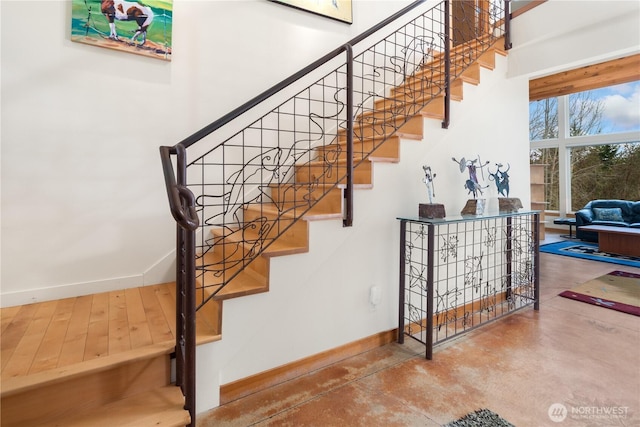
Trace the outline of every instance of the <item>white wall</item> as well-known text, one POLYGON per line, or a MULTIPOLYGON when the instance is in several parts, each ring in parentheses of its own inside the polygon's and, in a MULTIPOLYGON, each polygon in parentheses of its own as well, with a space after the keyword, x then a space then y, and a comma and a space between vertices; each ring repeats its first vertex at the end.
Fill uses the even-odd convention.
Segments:
POLYGON ((380 1, 355 1, 353 26, 263 0, 233 1, 174 1, 173 60, 168 62, 70 42, 71 2, 64 0, 28 1, 1 1, 2 212, 2 256, 1 289, 3 306, 167 281, 172 277, 174 227, 164 192, 158 146, 174 144, 405 6, 410 0, 380 1))
POLYGON ((626 56, 640 52, 640 2, 627 0, 581 0, 549 0, 514 19, 512 27, 513 48, 509 56, 509 77, 526 76, 534 78, 626 56))
MULTIPOLYGON (((465 85, 463 102, 452 104, 452 122, 449 130, 443 130, 439 120, 426 120, 424 141, 402 141, 400 163, 374 163, 374 189, 355 192, 353 228, 344 228, 339 220, 310 222, 310 253, 274 258, 271 262, 270 289, 268 293, 225 301, 223 312, 223 340, 210 344, 209 360, 201 362, 219 367, 219 377, 210 384, 200 376, 199 399, 213 399, 211 405, 217 405, 218 386, 384 331, 397 327, 399 248, 399 217, 417 217, 419 203, 427 203, 426 187, 422 182, 422 164, 430 164, 436 173, 436 201, 444 204, 449 215, 457 215, 469 197, 463 187, 466 176, 450 158, 472 158, 478 155, 487 160, 511 164, 511 197, 520 197, 527 208, 529 203, 528 121, 528 81, 522 78, 506 80, 507 58, 498 57, 498 67, 493 71, 482 70, 480 86, 465 85), (381 286, 382 302, 374 308, 369 301, 370 287, 381 286)), ((496 198, 498 192, 492 182, 486 196, 496 198)))

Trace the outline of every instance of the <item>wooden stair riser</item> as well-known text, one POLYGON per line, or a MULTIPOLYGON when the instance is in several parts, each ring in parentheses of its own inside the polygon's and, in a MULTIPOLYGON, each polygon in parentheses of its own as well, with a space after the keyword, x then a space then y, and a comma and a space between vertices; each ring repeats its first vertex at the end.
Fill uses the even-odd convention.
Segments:
MULTIPOLYGON (((209 253, 204 256, 204 262, 211 264, 208 268, 215 270, 197 271, 196 286, 197 305, 207 300, 205 307, 209 304, 221 304, 221 300, 242 296, 265 292, 269 289, 268 279, 269 275, 269 260, 261 256, 256 257, 249 265, 255 262, 264 262, 263 271, 258 274, 253 268, 243 267, 244 262, 223 261, 220 255, 209 253)), ((222 320, 222 305, 219 305, 215 313, 222 320)), ((221 323, 219 329, 222 329, 221 323)))
POLYGON ((475 85, 478 85, 480 82, 480 74, 481 66, 477 62, 472 64, 465 69, 459 77, 463 82, 475 85))
POLYGON ((96 372, 90 372, 62 380, 53 379, 38 386, 3 397, 1 402, 2 408, 1 423, 3 427, 38 425, 50 419, 101 406, 136 394, 166 386, 170 383, 170 359, 167 353, 152 358, 135 361, 96 372))
MULTIPOLYGON (((219 286, 227 282, 242 281, 244 276, 249 275, 259 288, 267 285, 269 265, 268 259, 260 255, 250 261, 246 261, 247 257, 239 254, 243 252, 242 242, 231 242, 227 244, 226 253, 221 247, 216 248, 219 252, 214 253, 210 251, 203 259, 202 264, 196 263, 196 283, 198 287, 208 287, 205 290, 205 297, 211 293, 216 291, 219 286)), ((198 303, 202 302, 202 297, 198 296, 198 303)), ((213 313, 217 316, 217 311, 213 313)))
MULTIPOLYGON (((432 81, 439 85, 443 85, 445 80, 444 60, 443 56, 437 55, 431 63, 427 64, 410 76, 406 77, 406 83, 410 83, 417 80, 426 81, 432 81)), ((480 62, 480 57, 474 59, 460 52, 451 52, 450 69, 452 72, 476 64, 484 66, 488 68, 493 69, 495 65, 491 60, 491 56, 495 56, 494 49, 490 49, 481 55, 482 59, 480 62)))
POLYGON ((411 103, 407 106, 403 104, 401 100, 387 100, 386 105, 389 107, 381 113, 380 116, 384 117, 383 114, 390 114, 391 111, 410 111, 414 114, 419 114, 425 117, 437 119, 442 119, 444 116, 444 109, 445 101, 444 94, 428 99, 423 99, 418 102, 411 103))
MULTIPOLYGON (((224 287, 219 286, 207 286, 201 289, 199 288, 201 285, 199 280, 195 283, 198 289, 198 293, 202 294, 202 298, 207 300, 207 304, 214 302, 223 302, 223 300, 261 293, 268 292, 269 288, 268 282, 264 283, 251 277, 251 275, 243 271, 228 282, 224 287)), ((222 330, 222 325, 220 322, 220 330, 222 330)), ((206 280, 207 273, 203 279, 206 280)))
MULTIPOLYGON (((353 147, 354 156, 360 158, 369 155, 375 158, 382 158, 399 160, 400 152, 400 137, 393 136, 385 140, 374 140, 354 141, 354 149, 353 147)), ((338 144, 334 144, 318 148, 319 158, 336 158, 342 160, 347 158, 346 142, 338 144)))
MULTIPOLYGON (((417 135, 423 135, 423 131, 424 125, 422 117, 416 116, 411 117, 399 116, 387 121, 379 120, 367 121, 356 121, 354 124, 354 133, 358 138, 379 138, 385 136, 392 136, 394 132, 398 132, 417 135)), ((338 133, 338 139, 341 140, 346 137, 346 130, 340 130, 338 133)))
POLYGON ((443 106, 444 92, 433 95, 428 93, 423 96, 415 97, 420 94, 411 92, 409 93, 403 93, 394 98, 389 98, 377 100, 374 105, 374 109, 365 111, 362 115, 367 116, 384 117, 390 114, 404 115, 408 116, 417 114, 427 109, 440 102, 443 106))
POLYGON ((252 253, 262 252, 262 244, 266 243, 266 240, 260 238, 258 234, 247 231, 243 232, 239 231, 225 237, 223 228, 214 228, 210 231, 214 237, 213 248, 209 251, 213 251, 220 255, 220 258, 228 261, 234 263, 241 261, 250 257, 252 253))
POLYGON ((26 425, 23 427, 109 427, 113 426, 124 427, 184 427, 192 421, 189 412, 184 409, 184 397, 178 386, 170 385, 155 390, 143 393, 90 410, 70 415, 62 420, 58 419, 42 421, 35 425, 26 425))
MULTIPOLYGON (((342 207, 343 190, 337 187, 326 190, 325 187, 311 186, 299 186, 282 184, 284 185, 274 186, 271 189, 271 196, 275 204, 279 206, 289 207, 294 206, 305 209, 310 206, 312 206, 310 214, 316 212, 325 213, 342 213, 342 207)), ((332 146, 324 146, 319 150, 326 151, 326 147, 332 146)), ((333 155, 341 155, 333 153, 333 155)))
MULTIPOLYGON (((417 103, 426 104, 432 99, 431 92, 424 93, 413 90, 409 87, 400 86, 394 90, 391 98, 402 102, 406 100, 410 100, 415 99, 417 103)), ((463 98, 463 82, 461 79, 457 79, 451 82, 451 90, 450 88, 451 99, 455 101, 461 101, 463 98)), ((442 92, 441 96, 445 96, 442 92)))
MULTIPOLYGON (((409 79, 403 84, 394 88, 392 91, 392 95, 396 96, 402 94, 417 94, 421 97, 425 97, 431 94, 438 94, 444 90, 445 84, 443 80, 435 79, 433 84, 419 75, 409 79)), ((460 79, 464 82, 475 85, 479 84, 480 74, 480 64, 474 63, 467 67, 456 80, 460 79)), ((452 69, 451 72, 453 73, 456 71, 452 69)))
MULTIPOLYGON (((346 184, 346 161, 339 160, 331 164, 320 162, 299 167, 296 170, 296 181, 301 182, 319 182, 323 184, 346 184)), ((372 166, 370 161, 365 161, 354 167, 353 178, 354 184, 361 184, 370 185, 372 182, 372 166)))
POLYGON ((303 220, 298 221, 289 214, 279 215, 275 212, 266 210, 262 211, 255 209, 246 209, 244 212, 244 219, 245 223, 254 222, 264 224, 268 229, 264 235, 265 240, 278 238, 295 243, 308 243, 308 223, 303 220))
POLYGON ((413 94, 413 99, 420 101, 424 98, 429 98, 443 93, 445 89, 445 81, 437 76, 430 76, 427 78, 418 76, 407 79, 404 83, 393 88, 390 93, 392 98, 398 99, 402 95, 409 94, 413 94))
POLYGON ((495 49, 490 49, 480 55, 477 60, 477 63, 484 68, 491 70, 495 69, 495 63, 496 53, 495 49))
MULTIPOLYGON (((207 319, 207 322, 212 328, 216 334, 222 334, 222 327, 221 329, 222 322, 222 301, 216 300, 212 300, 203 305, 198 311, 198 314, 200 314, 207 319)), ((199 306, 203 302, 204 296, 202 292, 196 292, 196 305, 199 306)), ((196 327, 198 330, 199 326, 197 323, 196 327)))

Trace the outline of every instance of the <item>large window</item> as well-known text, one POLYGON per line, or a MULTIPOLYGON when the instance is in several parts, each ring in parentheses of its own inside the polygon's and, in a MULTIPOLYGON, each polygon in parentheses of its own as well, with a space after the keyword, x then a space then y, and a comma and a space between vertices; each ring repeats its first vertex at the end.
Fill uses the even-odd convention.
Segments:
POLYGON ((601 198, 615 198, 640 201, 640 81, 530 102, 530 119, 531 163, 545 164, 547 209, 562 214, 580 209, 590 200, 601 198))

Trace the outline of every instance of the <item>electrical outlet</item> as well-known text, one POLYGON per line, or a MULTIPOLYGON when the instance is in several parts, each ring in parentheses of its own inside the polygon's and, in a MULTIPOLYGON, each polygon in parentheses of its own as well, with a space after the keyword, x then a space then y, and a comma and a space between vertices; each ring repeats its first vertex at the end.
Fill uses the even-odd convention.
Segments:
POLYGON ((377 306, 381 301, 381 290, 380 286, 376 285, 375 285, 370 288, 370 294, 369 296, 370 302, 373 306, 377 306))

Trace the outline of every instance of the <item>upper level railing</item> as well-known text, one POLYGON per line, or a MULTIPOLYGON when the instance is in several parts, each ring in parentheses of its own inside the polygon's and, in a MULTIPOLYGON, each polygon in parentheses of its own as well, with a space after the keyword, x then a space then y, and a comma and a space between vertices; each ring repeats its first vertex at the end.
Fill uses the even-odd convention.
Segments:
MULTIPOLYGON (((296 222, 306 216, 331 214, 320 209, 317 203, 337 188, 344 192, 343 225, 350 226, 353 220, 352 194, 354 186, 365 183, 356 172, 387 139, 399 133, 401 128, 429 103, 445 98, 443 127, 448 127, 451 82, 458 77, 501 37, 505 37, 505 47, 509 49, 508 28, 508 1, 486 0, 432 2, 419 0, 172 147, 160 147, 171 211, 178 225, 177 242, 177 280, 180 305, 190 299, 200 307, 216 296, 281 236, 293 233, 296 222), (174 173, 172 156, 176 156, 177 179, 174 173), (198 296, 188 295, 194 288, 198 296)), ((190 314, 179 314, 178 331, 191 327, 190 314)))

